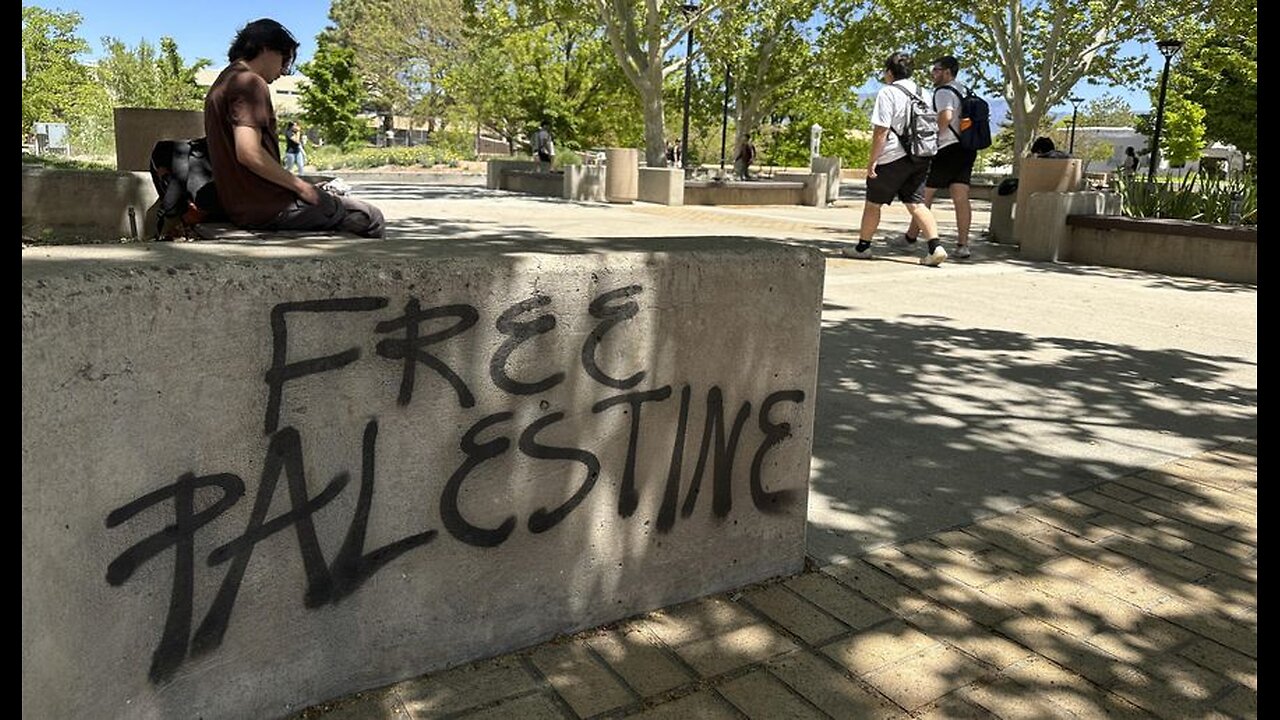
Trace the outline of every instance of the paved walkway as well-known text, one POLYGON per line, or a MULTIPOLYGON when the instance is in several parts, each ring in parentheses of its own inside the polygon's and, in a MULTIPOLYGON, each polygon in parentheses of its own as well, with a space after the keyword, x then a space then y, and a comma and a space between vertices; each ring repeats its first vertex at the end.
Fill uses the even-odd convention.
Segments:
MULTIPOLYGON (((861 205, 856 184, 835 208, 610 206, 532 198, 465 187, 404 186, 380 180, 356 188, 385 209, 392 241, 337 243, 333 252, 393 253, 397 242, 427 242, 497 253, 644 251, 653 236, 760 236, 817 247, 828 256, 807 541, 811 569, 801 575, 700 600, 506 655, 309 708, 304 718, 603 718, 1146 717, 1256 717, 1257 329, 1256 288, 1113 269, 1021 261, 1012 249, 976 240, 975 260, 922 269, 913 252, 877 245, 874 263, 839 257, 855 236, 861 205)), ((894 205, 883 214, 882 237, 904 230, 907 214, 894 205)), ((192 243, 178 248, 195 258, 218 247, 192 243)), ((954 232, 949 204, 939 214, 945 239, 954 232)), ((311 239, 271 240, 271 253, 311 239)), ((986 203, 976 203, 975 227, 986 227, 986 203)))
POLYGON ((716 595, 502 656, 311 708, 301 718, 703 718, 834 718, 1257 717, 1257 444, 1251 440, 1179 460, 985 520, 775 581, 716 595))

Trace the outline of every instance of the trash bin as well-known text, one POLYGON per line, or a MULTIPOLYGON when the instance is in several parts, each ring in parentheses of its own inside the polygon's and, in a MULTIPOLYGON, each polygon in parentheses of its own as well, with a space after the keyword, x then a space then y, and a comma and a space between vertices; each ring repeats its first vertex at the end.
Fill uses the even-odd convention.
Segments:
POLYGON ((989 233, 988 241, 999 243, 1014 243, 1013 230, 1013 208, 1015 203, 1018 184, 1018 178, 1006 178, 1000 182, 991 201, 989 233))
MULTIPOLYGON (((1083 160, 1076 158, 1050 158, 1028 157, 1021 160, 1016 197, 1017 208, 1026 208, 1030 194, 1042 192, 1074 192, 1082 189, 1082 178, 1083 160)), ((1030 230, 1023 227, 1025 213, 1019 214, 1015 208, 1014 214, 1013 241, 1020 243, 1024 233, 1030 230)))
POLYGON ((609 203, 632 203, 638 198, 639 151, 631 148, 607 148, 605 152, 606 160, 605 189, 605 198, 609 203))

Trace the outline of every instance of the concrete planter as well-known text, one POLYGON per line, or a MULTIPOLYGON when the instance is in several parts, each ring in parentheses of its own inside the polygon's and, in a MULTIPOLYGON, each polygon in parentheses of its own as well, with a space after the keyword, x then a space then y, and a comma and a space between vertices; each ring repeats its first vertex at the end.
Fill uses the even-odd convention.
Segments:
POLYGON ((1060 259, 1072 262, 1136 269, 1234 282, 1257 283, 1257 226, 1226 226, 1167 219, 1141 219, 1117 216, 1071 215, 1066 218, 1070 238, 1059 254, 1060 259))
POLYGON ((605 152, 607 170, 605 188, 606 200, 613 203, 630 203, 636 200, 638 196, 639 151, 631 148, 607 148, 605 152))

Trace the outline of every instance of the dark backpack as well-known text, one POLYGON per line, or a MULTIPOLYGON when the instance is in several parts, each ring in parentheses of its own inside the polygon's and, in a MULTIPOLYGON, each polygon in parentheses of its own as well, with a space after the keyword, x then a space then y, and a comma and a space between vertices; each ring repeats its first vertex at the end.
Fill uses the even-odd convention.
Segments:
POLYGON ((156 240, 172 240, 176 237, 191 237, 194 224, 224 220, 226 216, 218 200, 206 138, 198 138, 191 140, 161 140, 154 146, 150 161, 150 173, 158 194, 156 240))
POLYGON ((990 127, 990 110, 987 102, 967 88, 963 96, 954 86, 944 85, 941 89, 947 89, 956 94, 960 100, 958 130, 956 134, 961 147, 970 150, 980 150, 991 146, 992 142, 990 127))
POLYGON ((903 133, 899 133, 891 127, 889 131, 893 132, 908 155, 914 157, 931 157, 937 154, 937 140, 938 128, 936 111, 919 96, 899 85, 889 84, 906 94, 909 99, 907 117, 903 133))

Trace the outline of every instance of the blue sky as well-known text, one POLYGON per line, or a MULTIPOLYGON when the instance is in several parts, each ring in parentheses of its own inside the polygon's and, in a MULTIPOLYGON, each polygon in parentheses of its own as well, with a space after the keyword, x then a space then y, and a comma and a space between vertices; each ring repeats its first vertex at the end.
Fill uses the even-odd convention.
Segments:
MULTIPOLYGON (((328 0, 273 0, 269 2, 241 0, 218 0, 208 3, 176 3, 172 0, 33 0, 25 4, 63 11, 77 11, 83 18, 78 34, 91 44, 91 59, 102 54, 101 37, 114 36, 133 48, 143 39, 157 45, 161 36, 169 35, 177 41, 179 51, 189 62, 201 57, 209 58, 217 67, 224 63, 226 51, 237 30, 246 23, 260 17, 272 17, 287 26, 300 41, 299 60, 305 63, 315 51, 315 36, 328 24, 328 0)), ((1108 92, 1118 95, 1127 101, 1135 111, 1144 112, 1150 109, 1151 102, 1147 91, 1100 87, 1081 83, 1076 93, 1088 101, 1108 92)), ((1157 60, 1163 60, 1153 44, 1128 43, 1124 50, 1149 57, 1153 77, 1158 69, 1157 60)), ((880 85, 872 80, 859 92, 874 92, 880 85)), ((1056 109, 1058 113, 1071 112, 1068 104, 1056 109)))

